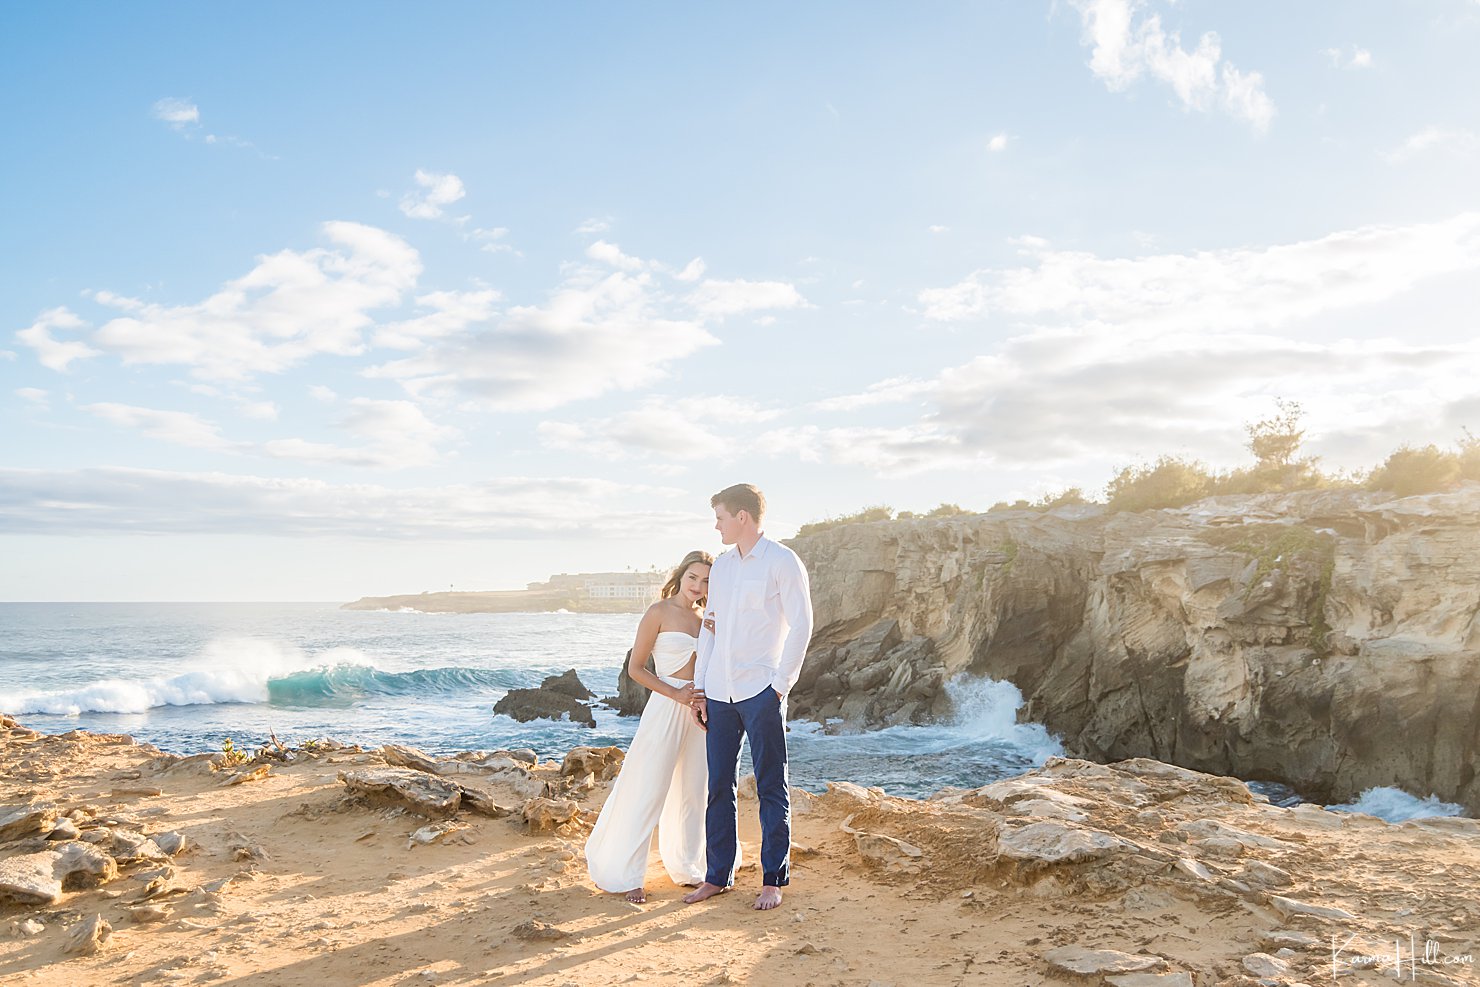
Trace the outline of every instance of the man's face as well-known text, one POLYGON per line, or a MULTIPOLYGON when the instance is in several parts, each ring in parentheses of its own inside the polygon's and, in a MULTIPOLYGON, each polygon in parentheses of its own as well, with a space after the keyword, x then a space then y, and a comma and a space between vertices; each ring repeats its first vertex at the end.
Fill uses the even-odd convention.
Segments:
POLYGON ((745 516, 743 511, 738 515, 731 515, 725 505, 721 504, 715 506, 715 528, 719 533, 723 545, 733 545, 738 542, 743 523, 741 518, 745 516))

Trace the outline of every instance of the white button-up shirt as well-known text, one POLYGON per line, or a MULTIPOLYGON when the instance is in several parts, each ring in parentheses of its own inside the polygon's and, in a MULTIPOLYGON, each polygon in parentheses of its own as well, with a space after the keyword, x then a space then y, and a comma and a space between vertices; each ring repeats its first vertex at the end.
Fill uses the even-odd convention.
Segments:
POLYGON ((742 556, 737 546, 720 555, 711 567, 705 618, 714 620, 714 632, 702 628, 698 642, 695 682, 711 698, 732 703, 751 698, 770 686, 784 698, 796 683, 814 626, 808 577, 800 558, 789 548, 762 536, 748 553, 742 556))

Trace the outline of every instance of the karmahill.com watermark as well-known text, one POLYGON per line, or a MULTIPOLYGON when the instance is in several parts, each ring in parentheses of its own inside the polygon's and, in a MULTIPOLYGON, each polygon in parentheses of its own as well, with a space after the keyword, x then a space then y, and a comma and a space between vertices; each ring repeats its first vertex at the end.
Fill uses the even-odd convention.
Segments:
POLYGON ((1374 936, 1355 933, 1345 936, 1333 933, 1331 940, 1331 971, 1333 979, 1360 969, 1392 974, 1396 980, 1416 980, 1420 970, 1436 970, 1448 967, 1474 967, 1474 953, 1446 953, 1439 942, 1431 938, 1418 939, 1416 933, 1411 932, 1385 940, 1374 936))

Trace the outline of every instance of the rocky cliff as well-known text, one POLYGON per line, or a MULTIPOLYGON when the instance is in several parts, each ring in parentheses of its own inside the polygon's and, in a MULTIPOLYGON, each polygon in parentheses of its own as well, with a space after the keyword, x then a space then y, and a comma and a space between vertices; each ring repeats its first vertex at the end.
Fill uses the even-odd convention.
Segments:
POLYGON ((841 526, 790 542, 811 572, 818 627, 792 705, 794 714, 863 727, 936 718, 950 712, 945 682, 959 675, 1011 680, 1026 697, 1023 717, 1046 725, 1075 754, 1103 761, 1143 756, 1213 773, 1286 782, 1309 797, 1342 801, 1371 786, 1394 785, 1421 796, 1433 793, 1480 813, 1480 484, 1454 492, 1393 500, 1369 493, 1326 492, 1211 499, 1180 510, 1112 514, 1096 507, 841 526))

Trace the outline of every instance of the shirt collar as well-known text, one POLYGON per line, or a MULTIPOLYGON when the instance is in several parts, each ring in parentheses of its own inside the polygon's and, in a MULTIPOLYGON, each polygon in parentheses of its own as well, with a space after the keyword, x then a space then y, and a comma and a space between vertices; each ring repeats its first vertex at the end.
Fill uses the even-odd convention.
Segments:
POLYGON ((754 557, 764 557, 771 542, 771 541, 762 534, 748 555, 740 553, 738 545, 736 547, 737 558, 742 559, 754 557))

